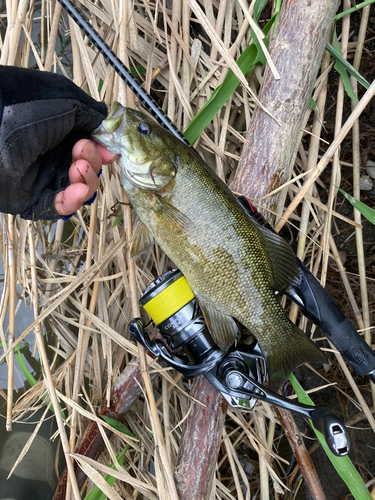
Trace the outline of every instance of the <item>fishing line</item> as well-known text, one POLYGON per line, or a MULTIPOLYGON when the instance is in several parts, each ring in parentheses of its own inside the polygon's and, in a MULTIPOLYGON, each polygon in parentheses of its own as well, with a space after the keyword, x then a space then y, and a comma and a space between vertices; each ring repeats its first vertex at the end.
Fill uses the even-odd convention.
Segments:
POLYGON ((140 302, 143 307, 157 326, 178 311, 195 297, 185 277, 181 276, 178 280, 171 284, 163 290, 159 291, 157 295, 153 297, 145 303, 140 302))

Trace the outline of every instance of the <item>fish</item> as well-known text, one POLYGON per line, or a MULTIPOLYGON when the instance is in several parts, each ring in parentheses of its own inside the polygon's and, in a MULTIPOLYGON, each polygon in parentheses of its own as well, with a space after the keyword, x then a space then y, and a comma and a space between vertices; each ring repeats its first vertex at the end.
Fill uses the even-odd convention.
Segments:
POLYGON ((143 113, 115 103, 109 115, 93 133, 92 138, 113 153, 120 155, 121 183, 139 219, 135 228, 130 250, 133 257, 149 249, 154 240, 181 271, 196 297, 208 328, 216 344, 225 351, 238 340, 237 320, 256 337, 267 363, 269 387, 278 390, 294 369, 305 362, 326 362, 326 356, 301 330, 288 319, 275 294, 287 290, 300 280, 296 258, 290 246, 276 233, 255 223, 246 213, 226 184, 220 179, 198 154, 143 113))

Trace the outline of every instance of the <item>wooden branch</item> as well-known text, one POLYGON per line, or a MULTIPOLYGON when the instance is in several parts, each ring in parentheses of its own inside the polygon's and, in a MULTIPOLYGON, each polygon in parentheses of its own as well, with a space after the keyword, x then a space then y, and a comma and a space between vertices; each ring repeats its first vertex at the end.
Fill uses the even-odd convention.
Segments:
POLYGON ((175 474, 179 500, 200 500, 210 498, 219 448, 221 441, 227 406, 225 399, 210 383, 205 377, 200 376, 195 379, 192 387, 191 396, 203 404, 193 402, 191 412, 188 416, 180 448, 175 474))
MULTIPOLYGON (((278 121, 280 125, 259 107, 255 109, 233 185, 233 190, 253 199, 262 197, 279 187, 290 178, 294 155, 303 119, 308 106, 321 62, 323 52, 329 36, 333 18, 339 4, 339 0, 284 0, 275 33, 270 42, 269 51, 280 75, 280 80, 275 80, 269 67, 265 69, 264 78, 259 95, 259 100, 278 121)), ((281 202, 285 199, 278 194, 254 204, 267 209, 265 215, 272 223, 275 219, 271 212, 277 212, 279 197, 281 202)))
MULTIPOLYGON (((307 109, 331 27, 333 18, 340 1, 322 0, 284 0, 275 34, 270 43, 270 54, 280 75, 281 80, 275 80, 269 68, 266 68, 259 98, 262 103, 280 123, 280 126, 258 107, 256 109, 247 134, 247 138, 232 189, 252 199, 259 199, 271 192, 285 182, 289 180, 294 159, 294 152, 297 146, 303 118, 307 109)), ((313 465, 291 414, 285 410, 274 408, 285 431, 310 493, 315 500, 324 500, 325 496, 313 465)), ((261 200, 261 207, 276 212, 279 199, 278 195, 261 200)), ((271 213, 267 211, 265 215, 270 221, 275 220, 271 213)))
POLYGON ((305 481, 308 490, 311 496, 312 500, 326 500, 326 497, 310 457, 294 419, 289 411, 281 408, 275 407, 275 411, 283 427, 305 481))

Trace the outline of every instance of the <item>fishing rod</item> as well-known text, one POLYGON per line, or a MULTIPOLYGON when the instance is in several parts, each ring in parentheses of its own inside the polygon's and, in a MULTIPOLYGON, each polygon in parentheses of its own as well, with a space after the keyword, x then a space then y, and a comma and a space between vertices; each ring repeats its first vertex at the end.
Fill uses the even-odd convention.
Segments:
POLYGON ((118 74, 125 82, 128 86, 141 101, 144 106, 155 118, 158 122, 185 144, 191 148, 192 146, 186 139, 181 132, 172 122, 163 111, 157 103, 146 90, 142 88, 122 61, 117 57, 106 43, 101 37, 84 18, 84 14, 80 11, 68 0, 58 0, 69 15, 76 23, 118 74))

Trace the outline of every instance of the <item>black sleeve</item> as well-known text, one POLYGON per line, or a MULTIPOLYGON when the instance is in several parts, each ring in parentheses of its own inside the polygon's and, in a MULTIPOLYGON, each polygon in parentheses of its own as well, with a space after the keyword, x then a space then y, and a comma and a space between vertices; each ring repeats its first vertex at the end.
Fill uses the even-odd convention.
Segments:
POLYGON ((55 208, 54 201, 56 194, 69 185, 68 172, 72 160, 71 153, 73 145, 80 139, 89 137, 91 132, 103 121, 107 113, 107 105, 96 101, 65 77, 51 73, 8 66, 0 66, 0 212, 19 214, 22 218, 52 220, 60 217, 55 208))

